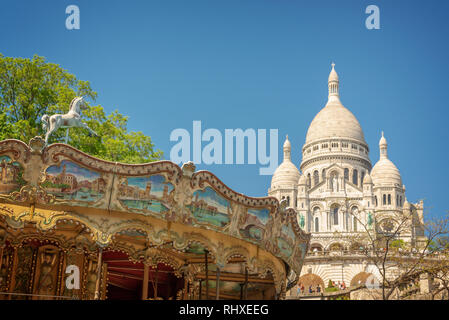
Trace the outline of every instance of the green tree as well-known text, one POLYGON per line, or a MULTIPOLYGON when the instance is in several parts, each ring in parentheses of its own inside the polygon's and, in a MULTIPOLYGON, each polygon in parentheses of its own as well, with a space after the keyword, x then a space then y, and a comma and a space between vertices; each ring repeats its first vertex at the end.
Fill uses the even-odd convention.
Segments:
MULTIPOLYGON (((35 55, 32 59, 7 57, 0 54, 0 140, 9 139, 17 139, 27 142, 36 135, 44 135, 41 123, 41 119, 44 114, 67 113, 70 102, 75 96, 83 96, 87 99, 95 100, 98 94, 90 88, 90 82, 81 80, 56 64, 47 62, 44 57, 35 55)), ((76 148, 94 156, 107 160, 131 163, 138 163, 149 162, 161 159, 162 152, 154 149, 154 145, 150 137, 145 135, 141 132, 131 132, 127 131, 128 118, 117 111, 107 114, 101 105, 88 105, 87 109, 82 111, 82 118, 101 138, 89 137, 85 129, 73 128, 69 130, 69 143, 76 148)), ((50 138, 50 142, 63 142, 66 131, 61 129, 54 133, 50 138)))

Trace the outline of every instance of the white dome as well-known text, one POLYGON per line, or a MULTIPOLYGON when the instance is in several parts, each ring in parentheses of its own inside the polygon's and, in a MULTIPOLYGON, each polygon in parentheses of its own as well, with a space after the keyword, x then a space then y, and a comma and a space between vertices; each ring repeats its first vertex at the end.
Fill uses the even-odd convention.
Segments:
POLYGON ((358 121, 351 111, 350 111, 343 106, 339 98, 339 80, 338 75, 334 68, 335 64, 332 62, 332 69, 329 75, 328 81, 329 95, 328 101, 326 105, 315 117, 312 121, 308 129, 306 137, 306 144, 318 140, 333 138, 350 138, 365 143, 364 135, 361 127, 358 121))
POLYGON ((383 158, 378 161, 373 168, 371 172, 371 175, 374 185, 378 186, 381 185, 387 185, 402 186, 402 182, 400 173, 398 169, 394 164, 394 163, 387 158, 383 158))
POLYGON ((387 142, 384 136, 384 134, 382 131, 382 136, 379 142, 380 154, 380 158, 371 171, 371 175, 374 185, 377 186, 383 185, 396 186, 400 187, 403 186, 401 177, 400 173, 398 169, 393 162, 388 159, 387 148, 387 142))
POLYGON ((278 187, 284 186, 288 187, 292 187, 296 186, 299 179, 300 175, 298 168, 291 162, 291 144, 289 140, 287 135, 283 146, 284 156, 283 162, 279 166, 275 171, 272 177, 271 185, 271 189, 278 187))
POLYGON ((275 171, 272 177, 271 186, 272 189, 276 187, 285 186, 296 186, 300 177, 299 171, 295 165, 290 161, 283 161, 279 167, 275 171))
POLYGON ((363 184, 372 184, 373 182, 371 176, 368 174, 366 174, 363 180, 363 184))
POLYGON ((347 109, 342 105, 339 99, 331 99, 326 105, 315 117, 311 123, 307 132, 306 139, 306 144, 317 140, 326 139, 337 137, 344 138, 350 138, 365 143, 364 135, 361 127, 355 116, 347 109))

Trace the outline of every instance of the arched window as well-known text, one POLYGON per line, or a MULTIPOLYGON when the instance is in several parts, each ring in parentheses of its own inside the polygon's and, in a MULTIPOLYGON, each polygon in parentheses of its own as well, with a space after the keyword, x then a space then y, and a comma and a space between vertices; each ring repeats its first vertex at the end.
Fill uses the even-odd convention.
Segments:
POLYGON ((396 198, 396 205, 399 206, 400 206, 399 201, 399 195, 397 195, 396 198))
POLYGON ((325 181, 326 177, 326 172, 324 168, 322 171, 322 180, 325 181))
POLYGON ((315 217, 315 232, 319 232, 319 218, 317 217, 315 217))
POLYGON ((383 198, 383 205, 386 205, 386 196, 384 193, 383 198))
POLYGON ((307 184, 309 188, 311 185, 311 177, 310 172, 307 176, 307 184))
POLYGON ((391 196, 392 195, 388 194, 388 205, 392 204, 391 203, 391 196))
POLYGON ((378 203, 377 196, 374 196, 375 204, 376 208, 378 205, 378 203))
POLYGON ((358 171, 355 169, 354 168, 353 173, 352 181, 354 185, 358 185, 358 171))
POLYGON ((363 184, 364 177, 365 175, 365 171, 361 171, 361 183, 363 184))
POLYGON ((334 225, 338 225, 338 208, 337 206, 333 208, 332 211, 332 220, 334 225))
POLYGON ((314 186, 316 186, 319 182, 319 173, 316 169, 313 174, 314 182, 314 186))
POLYGON ((287 196, 287 206, 290 206, 290 198, 291 197, 287 196))
POLYGON ((402 196, 400 196, 400 206, 402 206, 402 196))
POLYGON ((357 218, 355 217, 353 217, 353 231, 357 232, 357 218))
POLYGON ((350 169, 346 168, 344 170, 344 179, 348 181, 349 179, 349 170, 350 169))

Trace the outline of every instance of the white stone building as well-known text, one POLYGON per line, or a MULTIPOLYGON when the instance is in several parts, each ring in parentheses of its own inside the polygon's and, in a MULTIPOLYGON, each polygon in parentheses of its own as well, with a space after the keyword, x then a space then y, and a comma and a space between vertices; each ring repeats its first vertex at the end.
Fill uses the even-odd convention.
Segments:
POLYGON ((347 240, 367 229, 388 231, 395 225, 395 218, 408 212, 412 212, 412 218, 407 229, 401 232, 400 238, 414 247, 425 239, 423 232, 423 201, 412 205, 406 200, 405 190, 399 170, 388 157, 386 139, 383 134, 379 141, 380 157, 373 168, 369 156, 370 149, 365 140, 363 131, 357 119, 340 101, 339 88, 339 79, 333 64, 328 80, 329 96, 325 107, 318 113, 310 124, 302 150, 302 159, 299 171, 291 159, 291 144, 287 137, 283 146, 284 159, 273 175, 268 194, 281 200, 286 198, 288 207, 292 207, 298 212, 298 220, 301 227, 312 234, 309 252, 302 270, 300 281, 308 279, 306 282, 327 286, 329 280, 345 282, 346 286, 365 281, 368 276, 372 274, 380 280, 378 270, 360 255, 352 255, 350 246, 355 244, 347 240))

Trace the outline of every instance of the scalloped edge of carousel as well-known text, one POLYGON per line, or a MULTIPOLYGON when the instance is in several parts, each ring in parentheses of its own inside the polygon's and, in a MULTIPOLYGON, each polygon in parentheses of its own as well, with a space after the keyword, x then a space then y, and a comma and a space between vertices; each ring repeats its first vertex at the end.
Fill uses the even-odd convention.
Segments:
MULTIPOLYGON (((283 211, 280 206, 280 202, 276 198, 271 196, 259 197, 253 197, 237 192, 226 185, 223 181, 210 171, 206 170, 195 171, 195 166, 191 161, 184 163, 181 167, 175 163, 169 160, 162 160, 140 164, 130 164, 100 159, 90 155, 74 147, 64 143, 54 143, 50 145, 42 145, 40 150, 34 149, 29 145, 22 141, 17 139, 7 139, 0 142, 0 155, 9 152, 14 153, 14 159, 20 163, 20 151, 12 148, 3 150, 2 146, 7 145, 11 143, 20 145, 26 155, 24 159, 23 163, 27 163, 31 154, 40 154, 44 163, 48 163, 47 158, 52 158, 52 163, 60 163, 59 156, 64 156, 89 168, 105 173, 119 174, 126 176, 141 176, 164 172, 171 173, 176 183, 179 183, 180 178, 185 175, 190 179, 190 184, 193 189, 203 189, 205 181, 224 197, 243 205, 251 207, 273 207, 269 214, 278 214, 282 212, 288 216, 283 218, 284 222, 290 220, 295 234, 302 239, 307 239, 310 234, 301 229, 297 221, 295 212, 293 208, 285 208, 283 211), (136 170, 139 168, 156 168, 154 167, 167 166, 166 168, 161 168, 154 170, 136 170), (66 153, 61 150, 68 150, 72 152, 66 153), (129 172, 132 168, 136 172, 129 172), (78 154, 79 157, 75 157, 74 153, 78 154), (182 170, 185 165, 186 170, 182 170), (91 161, 89 164, 86 159, 91 161)), ((30 140, 30 144, 35 140, 41 141, 41 137, 38 136, 30 140)))

